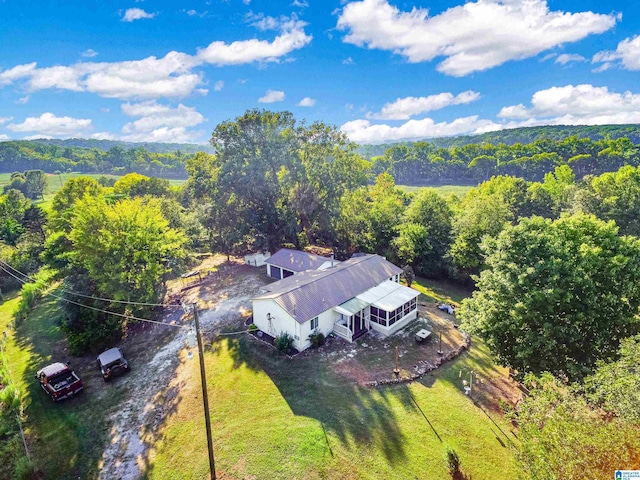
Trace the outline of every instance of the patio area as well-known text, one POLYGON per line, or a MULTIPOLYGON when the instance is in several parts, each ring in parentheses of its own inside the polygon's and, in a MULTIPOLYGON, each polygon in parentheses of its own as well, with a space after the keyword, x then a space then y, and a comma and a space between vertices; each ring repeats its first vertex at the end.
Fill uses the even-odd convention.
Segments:
POLYGON ((418 318, 393 335, 387 337, 372 329, 350 344, 339 336, 328 337, 325 345, 316 350, 303 351, 302 356, 320 355, 333 363, 336 372, 362 385, 374 382, 385 382, 394 378, 396 347, 398 347, 398 367, 400 371, 399 377, 409 377, 433 368, 437 365, 440 358, 449 356, 460 349, 467 341, 465 334, 455 327, 455 317, 439 310, 434 302, 420 303, 418 305, 418 318), (421 342, 416 342, 416 333, 424 328, 432 333, 429 338, 421 342), (437 354, 441 347, 442 355, 437 354))

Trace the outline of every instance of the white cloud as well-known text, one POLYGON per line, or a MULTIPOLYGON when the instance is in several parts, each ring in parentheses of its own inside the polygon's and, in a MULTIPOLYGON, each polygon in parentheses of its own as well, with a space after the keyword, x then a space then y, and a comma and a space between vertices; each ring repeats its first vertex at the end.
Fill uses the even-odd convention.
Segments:
POLYGON ((300 8, 307 8, 309 5, 307 1, 305 0, 294 0, 291 4, 291 6, 294 6, 300 8))
POLYGON ((7 141, 11 139, 8 135, 4 134, 0 134, 0 141, 7 141))
POLYGON ((404 56, 411 63, 430 61, 437 57, 446 57, 436 68, 447 75, 462 76, 494 67, 511 60, 528 58, 561 44, 578 41, 589 35, 601 33, 611 29, 620 17, 614 14, 606 15, 591 12, 571 13, 559 11, 550 11, 546 0, 480 0, 451 8, 430 18, 428 10, 415 7, 409 12, 401 11, 386 0, 362 0, 346 4, 340 13, 337 24, 337 29, 348 32, 342 41, 362 47, 385 50, 404 56))
POLYGON ((28 103, 30 99, 30 95, 27 95, 23 97, 20 97, 17 101, 18 104, 26 104, 28 103))
POLYGON ((9 124, 6 128, 13 132, 25 132, 23 133, 36 132, 36 138, 53 137, 77 137, 85 135, 89 133, 92 127, 92 119, 79 119, 66 116, 62 117, 58 117, 51 113, 47 112, 38 117, 27 117, 24 122, 19 124, 9 124))
POLYGON ((568 63, 575 62, 583 62, 587 61, 587 59, 581 55, 577 54, 559 54, 554 63, 565 65, 568 63))
POLYGON ((253 14, 253 12, 249 12, 245 17, 246 21, 250 23, 250 25, 255 27, 262 31, 273 30, 278 30, 283 22, 287 21, 289 17, 283 17, 280 19, 273 17, 269 16, 265 16, 262 14, 253 14))
POLYGON ((285 98, 285 91, 267 90, 266 94, 258 99, 258 103, 271 103, 283 101, 285 98))
POLYGON ((205 48, 199 49, 197 54, 198 58, 208 63, 219 66, 244 64, 258 61, 263 62, 278 62, 280 58, 307 45, 312 39, 312 35, 306 35, 304 31, 305 22, 300 21, 293 17, 279 24, 280 34, 271 42, 264 40, 253 39, 242 41, 236 41, 229 44, 221 41, 215 41, 205 48))
POLYGON ((118 138, 117 136, 109 132, 98 132, 90 135, 90 138, 100 140, 117 140, 118 138))
POLYGON ((27 84, 28 90, 35 91, 52 88, 81 92, 85 91, 98 94, 103 97, 124 99, 135 98, 184 97, 192 94, 202 82, 202 74, 191 72, 192 68, 200 63, 197 59, 184 53, 174 51, 169 53, 162 58, 150 57, 141 60, 107 63, 80 62, 70 66, 55 66, 35 69, 35 64, 21 65, 0 73, 0 83, 4 72, 16 77, 15 71, 19 68, 23 69, 19 77, 29 77, 27 84))
POLYGON ((136 20, 143 19, 151 19, 155 17, 158 13, 149 13, 139 8, 130 8, 125 11, 123 16, 121 20, 124 22, 132 22, 136 20))
POLYGON ((224 81, 220 80, 216 82, 215 81, 214 87, 214 91, 221 91, 224 87, 224 81))
POLYGON ((305 23, 293 18, 282 19, 279 27, 282 32, 271 41, 252 39, 228 44, 220 41, 213 42, 207 47, 199 50, 195 56, 173 50, 161 58, 153 56, 138 60, 115 62, 79 62, 69 66, 58 65, 36 69, 36 62, 16 66, 8 70, 0 71, 0 88, 23 79, 29 92, 53 88, 81 92, 89 92, 108 98, 129 99, 162 98, 182 98, 195 93, 205 95, 209 92, 201 87, 203 83, 203 73, 193 71, 204 63, 211 63, 219 66, 244 64, 255 62, 279 62, 283 56, 308 44, 313 37, 304 33, 305 23))
POLYGON ((249 5, 251 2, 251 0, 242 0, 243 4, 245 5, 249 5))
POLYGON ((367 118, 375 119, 396 120, 406 120, 413 116, 427 112, 441 109, 450 105, 464 104, 472 102, 480 98, 480 93, 469 90, 461 93, 455 96, 449 92, 423 97, 412 97, 398 98, 395 102, 385 104, 379 113, 368 113, 367 118))
POLYGON ((351 65, 355 63, 352 58, 353 57, 348 57, 341 62, 346 65, 351 65))
POLYGON ((316 102, 316 100, 309 97, 304 97, 297 105, 297 106, 306 107, 311 107, 315 106, 316 102))
POLYGON ((198 141, 201 135, 200 132, 196 133, 187 130, 183 127, 176 127, 172 128, 168 127, 162 127, 147 133, 137 133, 120 137, 121 140, 132 142, 153 142, 176 143, 193 143, 198 141))
POLYGON ((123 113, 128 116, 142 118, 126 124, 122 127, 123 140, 132 141, 179 141, 194 141, 201 136, 201 132, 193 132, 186 129, 200 124, 207 120, 193 107, 188 107, 181 104, 174 108, 151 101, 133 104, 127 103, 121 106, 123 113))
POLYGON ((189 9, 191 10, 187 10, 186 13, 187 15, 192 16, 197 15, 197 11, 193 9, 189 9))
POLYGON ((506 107, 501 110, 498 116, 505 118, 529 118, 529 123, 559 125, 590 125, 640 123, 640 95, 631 92, 617 93, 609 91, 608 87, 596 87, 590 84, 570 85, 559 87, 554 87, 536 92, 531 98, 531 108, 527 109, 522 105, 506 107))
POLYGON ((81 56, 87 58, 92 58, 98 55, 98 52, 92 49, 87 49, 86 51, 82 52, 81 56))
POLYGON ((369 120, 360 119, 348 122, 342 125, 340 129, 354 142, 369 144, 376 144, 404 140, 417 140, 421 139, 466 134, 474 134, 497 130, 504 127, 489 120, 479 119, 477 115, 468 117, 459 118, 451 122, 435 123, 433 119, 429 118, 418 120, 410 120, 398 127, 394 127, 384 124, 371 124, 369 120))
POLYGON ((593 71, 602 71, 608 69, 615 63, 619 63, 624 69, 633 71, 640 70, 640 36, 636 36, 622 40, 615 51, 603 51, 596 53, 592 59, 593 63, 607 62, 604 65, 593 71))
POLYGON ((159 104, 154 101, 135 104, 127 103, 121 106, 122 110, 127 116, 138 117, 143 117, 133 122, 127 123, 123 128, 123 133, 128 134, 136 132, 148 132, 160 126, 185 127, 191 127, 202 123, 206 119, 192 107, 188 107, 180 104, 175 108, 159 104))
POLYGON ((0 125, 1 125, 10 121, 14 118, 12 117, 0 117, 0 125))
POLYGON ((0 86, 8 85, 17 80, 28 77, 30 76, 36 67, 36 62, 27 64, 19 65, 7 70, 0 71, 0 86))
POLYGON ((551 53, 547 54, 540 59, 540 62, 544 62, 551 59, 552 58, 557 57, 558 54, 556 53, 551 53))

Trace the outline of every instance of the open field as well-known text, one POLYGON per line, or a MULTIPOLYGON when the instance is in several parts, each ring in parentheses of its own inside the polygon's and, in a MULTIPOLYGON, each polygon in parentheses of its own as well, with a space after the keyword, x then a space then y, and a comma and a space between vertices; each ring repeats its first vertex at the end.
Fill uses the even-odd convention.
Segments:
MULTIPOLYGON (((412 384, 371 389, 354 380, 353 370, 384 367, 384 358, 393 355, 393 342, 403 340, 393 337, 380 351, 375 339, 367 334, 352 345, 333 338, 334 344, 289 359, 248 334, 219 336, 220 331, 241 330, 252 292, 268 281, 259 270, 237 265, 220 269, 223 274, 208 276, 205 284, 186 293, 188 301, 199 299, 202 323, 208 338, 205 356, 218 478, 290 479, 425 478, 449 478, 444 460, 445 445, 453 447, 460 457, 463 473, 474 480, 518 477, 511 447, 518 439, 499 411, 495 400, 508 388, 506 371, 494 365, 484 345, 474 338, 471 350, 412 384), (472 368, 482 382, 470 398, 463 394, 462 380, 472 368)), ((31 316, 14 330, 9 327, 8 350, 13 371, 25 395, 26 430, 30 448, 45 478, 135 478, 164 479, 205 478, 208 466, 197 355, 187 360, 183 334, 167 327, 134 328, 121 345, 132 364, 132 373, 105 385, 95 367, 95 354, 71 360, 86 384, 83 395, 60 404, 52 404, 32 378, 36 369, 51 360, 68 361, 56 301, 46 298, 31 316)), ((0 304, 0 330, 7 329, 17 297, 0 304)), ((400 357, 401 370, 412 370, 419 349, 400 357)), ((429 287, 444 297, 459 298, 460 292, 449 292, 433 283, 429 287)), ((180 321, 181 312, 166 313, 164 318, 180 321)), ((209 259, 203 270, 215 265, 209 259)))
POLYGON ((431 188, 435 190, 443 196, 447 196, 452 193, 461 198, 473 187, 465 185, 445 185, 429 187, 417 186, 397 185, 398 187, 407 192, 412 193, 416 193, 422 189, 427 188, 431 188))
MULTIPOLYGON (((44 198, 47 199, 48 195, 54 195, 68 179, 86 176, 96 179, 103 177, 119 179, 121 177, 119 176, 107 174, 63 173, 59 175, 47 174, 48 186, 47 191, 44 198)), ((9 183, 11 175, 10 173, 0 173, 0 188, 9 183)), ((185 184, 186 180, 168 179, 172 186, 185 184)))

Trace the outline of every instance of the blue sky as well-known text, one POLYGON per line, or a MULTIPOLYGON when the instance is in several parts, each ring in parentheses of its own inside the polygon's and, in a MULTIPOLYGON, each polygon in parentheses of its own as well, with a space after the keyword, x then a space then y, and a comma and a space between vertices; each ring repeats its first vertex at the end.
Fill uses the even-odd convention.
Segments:
POLYGON ((527 125, 640 123, 640 5, 636 2, 541 0, 460 0, 411 2, 378 0, 293 0, 273 2, 255 0, 113 1, 32 1, 0 0, 0 140, 46 137, 90 137, 134 141, 207 142, 215 126, 252 108, 292 111, 298 120, 320 120, 340 127, 354 142, 377 143, 482 132, 527 125))

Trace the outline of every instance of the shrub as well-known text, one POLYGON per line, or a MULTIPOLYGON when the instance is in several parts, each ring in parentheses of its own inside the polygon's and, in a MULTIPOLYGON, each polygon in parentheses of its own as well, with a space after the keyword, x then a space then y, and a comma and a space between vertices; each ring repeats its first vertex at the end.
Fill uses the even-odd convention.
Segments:
POLYGON ((253 322, 252 324, 250 324, 248 329, 250 333, 251 332, 255 332, 259 329, 258 328, 253 322))
POLYGON ((15 412, 18 412, 20 409, 20 399, 16 390, 13 385, 9 385, 1 391, 0 389, 0 405, 2 405, 6 408, 15 412))
POLYGON ((316 330, 310 334, 308 338, 311 343, 313 347, 318 347, 324 344, 325 342, 325 337, 323 333, 318 331, 319 330, 316 330))
POLYGON ((275 338, 275 345, 278 350, 287 353, 292 349, 294 338, 286 332, 282 332, 279 336, 275 338))
POLYGON ((25 456, 22 456, 16 461, 15 468, 14 478, 17 480, 27 480, 37 478, 36 474, 37 472, 34 462, 25 456))
POLYGON ((446 450, 446 461, 449 472, 453 476, 460 472, 460 460, 457 454, 454 449, 447 445, 446 450))

